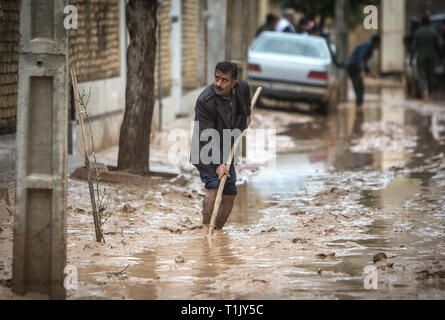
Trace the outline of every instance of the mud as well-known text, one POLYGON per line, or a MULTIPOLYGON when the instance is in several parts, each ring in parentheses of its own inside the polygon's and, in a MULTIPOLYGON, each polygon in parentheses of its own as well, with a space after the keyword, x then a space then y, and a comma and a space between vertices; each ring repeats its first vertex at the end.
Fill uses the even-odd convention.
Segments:
MULTIPOLYGON (((342 105, 337 114, 327 118, 266 110, 254 112, 252 128, 278 128, 276 170, 255 163, 239 165, 239 191, 232 214, 223 230, 208 239, 206 227, 201 225, 202 185, 194 168, 187 165, 173 166, 168 163, 165 150, 172 144, 166 143, 167 131, 154 136, 151 157, 152 168, 181 174, 177 179, 154 178, 152 185, 142 187, 107 184, 102 185, 110 197, 107 209, 112 214, 104 226, 105 244, 95 243, 86 182, 69 179, 68 186, 68 263, 77 267, 79 278, 78 288, 68 290, 68 299, 393 299, 445 299, 445 223, 445 176, 444 147, 431 131, 433 115, 443 106, 432 105, 429 112, 416 102, 393 99, 389 105, 383 93, 378 98, 369 100, 360 112, 350 105, 342 105), (377 289, 365 287, 366 269, 376 267, 377 289)), ((4 284, 11 277, 12 219, 2 217, 0 237, 1 245, 0 278, 4 284)), ((115 164, 116 148, 97 155, 102 163, 115 164)), ((10 289, 0 284, 0 297, 11 297, 10 289)), ((397 90, 392 88, 391 97, 398 96, 397 90)))

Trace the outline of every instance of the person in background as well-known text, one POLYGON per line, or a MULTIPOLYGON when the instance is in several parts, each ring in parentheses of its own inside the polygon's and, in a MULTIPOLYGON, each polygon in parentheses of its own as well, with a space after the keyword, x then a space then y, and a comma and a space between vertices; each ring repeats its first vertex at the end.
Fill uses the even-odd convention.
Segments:
POLYGON ((256 35, 257 37, 261 32, 266 31, 275 31, 276 24, 277 24, 279 19, 276 15, 269 13, 266 17, 266 22, 257 30, 256 35))
POLYGON ((295 10, 291 8, 288 8, 284 10, 284 12, 283 17, 279 20, 275 27, 275 31, 279 32, 283 32, 296 33, 296 31, 294 25, 296 23, 296 19, 295 14, 296 14, 295 10))
POLYGON ((429 100, 432 92, 435 88, 435 69, 438 59, 442 59, 441 40, 438 35, 430 26, 430 17, 426 14, 422 19, 422 24, 420 28, 418 28, 413 37, 411 49, 411 56, 410 63, 417 53, 417 61, 418 83, 421 94, 423 99, 429 100))
POLYGON ((412 46, 412 42, 414 37, 414 35, 417 30, 421 25, 422 18, 426 15, 426 12, 422 5, 420 6, 416 13, 416 15, 411 18, 410 21, 409 33, 408 35, 404 37, 404 43, 409 52, 410 51, 412 46))
POLYGON ((303 17, 304 18, 301 18, 297 26, 296 27, 296 32, 299 33, 307 33, 308 26, 308 22, 309 22, 307 18, 303 17))
POLYGON ((364 81, 365 72, 369 73, 369 69, 368 62, 371 58, 373 54, 374 49, 378 49, 380 45, 380 36, 376 33, 371 39, 371 41, 361 44, 355 48, 349 61, 348 66, 348 73, 352 81, 356 97, 356 103, 357 107, 362 106, 365 89, 363 79, 364 81))
POLYGON ((310 35, 315 36, 320 36, 322 35, 322 31, 319 25, 314 25, 312 29, 310 29, 310 35))

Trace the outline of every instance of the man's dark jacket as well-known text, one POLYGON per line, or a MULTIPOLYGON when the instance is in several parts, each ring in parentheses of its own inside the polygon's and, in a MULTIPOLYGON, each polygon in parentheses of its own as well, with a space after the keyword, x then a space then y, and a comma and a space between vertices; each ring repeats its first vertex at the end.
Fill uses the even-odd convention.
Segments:
POLYGON ((191 159, 193 165, 201 172, 216 176, 216 167, 228 160, 223 158, 223 129, 239 129, 242 133, 246 128, 246 122, 247 118, 251 113, 250 107, 251 107, 250 89, 246 81, 237 79, 237 82, 234 87, 236 100, 237 112, 235 118, 235 124, 233 128, 228 120, 222 98, 215 93, 213 84, 207 87, 198 97, 195 108, 195 125, 193 133, 191 149, 191 159), (220 141, 220 158, 217 163, 213 162, 206 164, 202 162, 199 156, 203 147, 212 140, 210 137, 208 141, 199 141, 199 138, 204 130, 211 128, 218 130, 220 141), (198 133, 196 120, 199 124, 199 131, 198 133), (193 163, 196 159, 199 163, 193 163))

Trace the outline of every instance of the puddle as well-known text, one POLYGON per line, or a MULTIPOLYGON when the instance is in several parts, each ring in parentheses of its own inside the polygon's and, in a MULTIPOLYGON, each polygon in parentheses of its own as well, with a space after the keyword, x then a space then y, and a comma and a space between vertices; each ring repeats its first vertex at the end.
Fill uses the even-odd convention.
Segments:
MULTIPOLYGON (((359 239, 332 236, 328 246, 337 252, 335 258, 321 260, 314 257, 320 244, 316 243, 305 257, 293 255, 291 241, 285 238, 288 234, 287 216, 279 215, 273 216, 264 209, 281 205, 289 199, 298 199, 309 181, 329 185, 331 174, 346 172, 368 173, 384 171, 395 167, 414 168, 424 163, 425 159, 444 151, 444 147, 434 138, 430 128, 431 117, 422 116, 412 110, 381 105, 379 99, 357 113, 353 108, 341 108, 336 115, 326 118, 317 118, 313 123, 291 125, 284 134, 291 136, 297 146, 302 146, 301 152, 277 154, 276 169, 262 169, 246 183, 238 186, 239 193, 227 227, 210 242, 203 236, 185 236, 173 246, 167 246, 129 257, 126 261, 110 258, 101 265, 81 268, 79 272, 80 280, 97 284, 94 298, 167 299, 379 299, 445 298, 443 280, 416 281, 413 277, 429 265, 441 266, 445 260, 444 229, 445 216, 440 214, 445 189, 429 185, 432 174, 418 173, 394 175, 394 179, 387 184, 376 181, 363 181, 355 186, 364 186, 358 194, 357 204, 377 214, 376 218, 359 222, 363 231, 359 239), (413 149, 397 152, 384 150, 355 153, 350 150, 351 141, 363 136, 362 124, 389 121, 401 126, 414 126, 417 142, 413 149), (369 290, 364 287, 364 268, 373 264, 373 256, 381 251, 394 258, 393 267, 378 271, 379 290, 369 290), (258 232, 249 229, 267 222, 277 226, 268 230, 268 242, 256 241, 258 232), (108 279, 107 273, 119 271, 126 264, 130 265, 125 272, 126 280, 108 279), (261 248, 267 245, 278 248, 269 255, 261 255, 261 248), (185 258, 183 263, 174 262, 178 255, 185 258)), ((391 88, 385 92, 379 92, 384 102, 397 95, 397 90, 391 88)), ((353 216, 342 221, 345 230, 356 221, 353 216)), ((314 223, 302 213, 300 223, 314 223)), ((354 187, 345 177, 342 188, 354 187)), ((312 198, 306 206, 316 206, 312 198)))
POLYGON ((185 241, 177 244, 173 247, 164 247, 128 257, 113 257, 106 261, 111 265, 90 266, 79 269, 79 278, 83 281, 97 284, 99 292, 106 287, 105 291, 95 297, 122 297, 134 299, 193 299, 199 295, 206 294, 207 298, 220 298, 220 294, 213 294, 210 285, 214 282, 214 278, 226 271, 230 266, 244 263, 243 258, 236 255, 230 248, 230 236, 220 233, 210 241, 204 237, 185 241), (110 277, 110 273, 121 271, 124 264, 129 266, 122 275, 127 281, 123 286, 119 278, 110 277), (175 260, 178 256, 184 259, 178 259, 179 263, 175 260))

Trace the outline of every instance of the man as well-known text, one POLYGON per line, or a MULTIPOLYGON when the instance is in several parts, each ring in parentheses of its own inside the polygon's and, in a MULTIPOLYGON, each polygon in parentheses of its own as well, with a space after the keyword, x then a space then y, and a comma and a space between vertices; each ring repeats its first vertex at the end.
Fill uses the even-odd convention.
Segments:
POLYGON ((380 45, 380 36, 377 34, 371 38, 371 41, 362 44, 356 47, 349 61, 348 66, 348 72, 350 77, 353 84, 354 89, 356 97, 356 103, 357 107, 362 106, 363 102, 363 98, 365 90, 363 79, 364 81, 365 72, 369 73, 369 69, 368 62, 371 58, 373 54, 374 49, 378 49, 380 45))
POLYGON ((271 13, 266 16, 266 23, 257 30, 256 35, 257 37, 261 32, 266 31, 275 31, 275 27, 279 19, 278 17, 271 13))
POLYGON ((296 22, 295 14, 295 10, 289 8, 284 10, 284 14, 282 18, 279 20, 277 24, 276 23, 275 31, 279 32, 283 32, 296 33, 295 27, 294 26, 296 22))
POLYGON ((404 37, 404 43, 408 51, 410 51, 412 46, 412 42, 414 37, 414 35, 417 30, 421 25, 422 18, 427 14, 423 5, 421 5, 418 9, 415 16, 413 16, 410 20, 409 34, 404 37))
POLYGON ((229 169, 226 165, 227 158, 230 154, 231 147, 234 142, 233 132, 240 134, 249 126, 251 110, 250 89, 247 82, 237 79, 237 65, 231 62, 221 62, 216 65, 214 83, 208 87, 199 95, 195 108, 195 125, 192 139, 191 156, 191 162, 199 171, 201 180, 205 185, 205 198, 203 202, 203 224, 209 225, 220 182, 223 176, 228 175, 223 191, 222 200, 215 224, 215 229, 222 229, 232 210, 237 191, 236 182, 236 173, 233 161, 229 169), (227 128, 229 133, 227 136, 227 128))
POLYGON ((425 15, 422 19, 422 26, 415 31, 411 49, 411 60, 412 62, 413 56, 417 54, 417 68, 419 88, 423 98, 429 100, 432 92, 435 88, 435 69, 438 59, 440 59, 442 55, 441 50, 441 41, 438 35, 430 26, 430 19, 428 15, 425 15))

